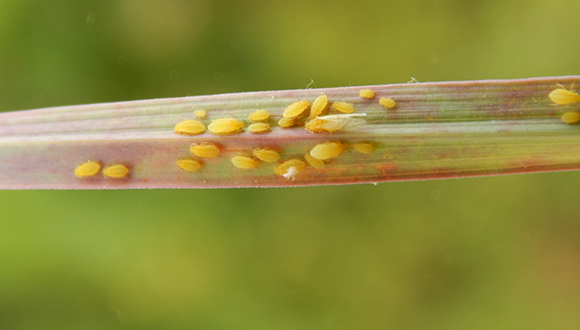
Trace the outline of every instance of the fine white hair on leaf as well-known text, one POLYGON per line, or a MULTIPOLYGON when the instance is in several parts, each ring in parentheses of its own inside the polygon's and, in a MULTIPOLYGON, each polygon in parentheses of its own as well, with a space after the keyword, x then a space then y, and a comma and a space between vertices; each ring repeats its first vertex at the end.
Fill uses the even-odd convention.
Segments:
POLYGON ((342 119, 354 117, 360 117, 367 116, 367 114, 365 113, 351 113, 347 114, 337 114, 322 116, 316 117, 320 119, 325 119, 329 120, 334 119, 342 119))

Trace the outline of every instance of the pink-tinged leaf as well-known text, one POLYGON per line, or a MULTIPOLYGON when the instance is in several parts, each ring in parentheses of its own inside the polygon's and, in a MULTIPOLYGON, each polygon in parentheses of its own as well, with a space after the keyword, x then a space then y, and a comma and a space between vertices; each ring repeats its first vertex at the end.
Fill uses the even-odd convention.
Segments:
POLYGON ((580 168, 580 126, 569 123, 572 115, 560 116, 580 111, 573 85, 580 85, 580 76, 531 79, 402 84, 356 87, 243 93, 51 108, 0 114, 0 189, 85 189, 274 187, 385 182, 389 181, 435 179, 549 171, 576 170, 580 168), (327 96, 328 104, 320 111, 320 102, 315 106, 322 116, 309 123, 309 109, 286 110, 298 101, 311 104, 322 94, 327 96), (269 130, 251 130, 248 116, 258 110, 266 110, 271 114, 264 122, 270 124, 269 130), (210 157, 201 157, 191 152, 191 146, 213 143, 220 151, 210 157), (278 123, 283 118, 299 112, 296 127, 282 128, 278 123), (333 103, 342 111, 347 110, 347 115, 332 108, 333 103), (199 120, 203 125, 192 123, 188 120, 199 120), (255 158, 263 154, 265 162, 255 158))

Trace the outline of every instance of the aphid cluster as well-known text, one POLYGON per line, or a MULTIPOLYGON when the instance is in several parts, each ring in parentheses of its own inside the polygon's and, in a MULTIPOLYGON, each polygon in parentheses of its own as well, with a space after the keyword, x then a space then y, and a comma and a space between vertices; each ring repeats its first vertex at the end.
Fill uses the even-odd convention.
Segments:
MULTIPOLYGON (((86 178, 93 177, 98 174, 101 169, 101 165, 100 162, 94 161, 88 161, 84 163, 77 166, 74 170, 74 175, 79 178, 86 178)), ((119 179, 127 177, 130 171, 125 165, 121 164, 114 164, 103 168, 102 173, 105 178, 119 179)))
MULTIPOLYGON (((571 90, 565 89, 563 85, 558 84, 559 88, 553 90, 548 96, 552 102, 558 105, 568 105, 578 103, 580 102, 580 95, 574 91, 572 85, 571 90)), ((563 122, 568 124, 572 124, 580 122, 580 112, 576 111, 567 111, 560 117, 563 122)))
MULTIPOLYGON (((305 99, 289 104, 281 113, 276 122, 279 127, 284 129, 299 126, 312 133, 325 134, 355 130, 366 125, 365 113, 356 113, 355 104, 338 100, 329 103, 328 96, 322 93, 311 102, 305 99)), ((284 178, 294 180, 305 168, 308 164, 318 170, 324 170, 327 162, 332 161, 346 151, 347 146, 343 141, 331 140, 314 145, 307 153, 302 156, 295 155, 281 161, 280 151, 262 147, 256 147, 248 154, 240 154, 232 156, 228 159, 236 169, 251 170, 257 168, 262 163, 273 164, 273 173, 284 178)), ((204 124, 204 120, 208 119, 208 111, 194 108, 192 113, 195 119, 189 119, 178 122, 174 128, 176 134, 190 136, 201 135, 207 132, 220 136, 244 133, 244 121, 234 117, 216 118, 204 124)), ((184 171, 192 173, 202 170, 204 163, 219 157, 224 149, 222 145, 209 141, 193 143, 189 148, 191 158, 180 158, 175 160, 174 166, 184 171)), ((130 168, 123 164, 115 164, 104 167, 97 161, 88 161, 77 166, 74 171, 74 175, 80 178, 87 178, 92 177, 101 172, 105 178, 119 179, 129 177, 130 168)), ((258 109, 248 114, 247 118, 250 122, 246 129, 249 134, 265 134, 272 131, 272 122, 270 112, 264 109, 258 109)), ((363 154, 369 154, 374 151, 374 147, 370 142, 352 144, 353 149, 363 154)), ((375 98, 375 92, 369 89, 362 89, 358 95, 365 100, 371 100, 375 98)), ((391 109, 396 103, 390 98, 391 103, 384 103, 385 98, 381 98, 378 103, 391 109)))
MULTIPOLYGON (((281 118, 277 120, 277 125, 282 128, 290 128, 303 125, 306 130, 312 133, 330 133, 350 131, 357 129, 367 124, 364 119, 365 113, 356 113, 354 104, 337 100, 329 104, 328 96, 322 93, 311 102, 307 100, 300 100, 290 104, 283 110, 281 118), (328 114, 329 108, 337 112, 336 114, 328 114)), ((346 143, 339 141, 327 141, 316 145, 303 156, 304 160, 293 158, 283 161, 274 167, 274 173, 285 178, 294 180, 299 173, 303 171, 307 163, 317 170, 322 170, 326 167, 325 163, 340 156, 346 149, 346 143)), ((266 148, 255 148, 250 155, 244 154, 236 155, 230 158, 231 163, 238 169, 249 170, 259 167, 260 162, 269 163, 277 163, 280 159, 280 155, 277 151, 266 148)), ((218 135, 228 135, 243 132, 244 125, 242 121, 235 118, 218 118, 210 122, 206 129, 211 133, 218 135)), ((251 123, 247 128, 248 133, 259 134, 271 132, 270 119, 270 113, 264 109, 259 109, 248 114, 248 119, 251 123)), ((190 152, 195 156, 208 159, 218 157, 221 149, 215 144, 206 141, 205 143, 191 145, 190 152)), ((200 121, 188 120, 177 124, 175 131, 180 134, 194 135, 204 133, 205 127, 200 121)), ((201 162, 191 159, 181 159, 177 161, 177 167, 190 172, 198 171, 202 166, 201 162)), ((374 145, 368 142, 359 142, 352 145, 353 149, 362 154, 372 154, 375 149, 374 145)), ((393 99, 384 97, 379 99, 378 103, 389 110, 397 105, 393 99)), ((371 100, 375 98, 375 91, 368 89, 362 89, 359 94, 362 99, 371 100)), ((202 119, 206 117, 206 113, 201 113, 197 110, 194 114, 197 118, 202 119)))

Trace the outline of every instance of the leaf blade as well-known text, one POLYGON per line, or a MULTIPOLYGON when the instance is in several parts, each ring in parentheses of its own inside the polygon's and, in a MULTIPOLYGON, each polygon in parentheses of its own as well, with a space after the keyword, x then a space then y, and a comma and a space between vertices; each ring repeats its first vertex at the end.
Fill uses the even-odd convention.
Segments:
POLYGON ((555 105, 547 95, 560 84, 567 85, 580 82, 580 77, 566 77, 460 82, 424 83, 230 94, 64 107, 0 114, 0 189, 89 189, 269 187, 364 183, 407 180, 417 180, 550 171, 575 170, 580 168, 580 137, 577 126, 562 123, 558 117, 565 112, 577 110, 578 104, 555 105), (356 113, 366 113, 367 125, 353 131, 330 133, 310 133, 302 127, 282 128, 275 125, 287 106, 303 98, 312 101, 323 92, 329 100, 352 103, 356 113), (337 158, 328 161, 323 170, 309 167, 291 179, 274 174, 276 164, 260 163, 257 168, 245 171, 235 168, 229 159, 237 155, 251 155, 254 148, 267 148, 278 151, 282 157, 279 162, 294 158, 302 158, 313 146, 327 141, 340 141, 347 144, 347 150, 337 158), (173 133, 174 125, 185 120, 194 119, 193 110, 206 110, 208 118, 203 122, 206 126, 214 119, 233 117, 244 121, 244 129, 249 125, 248 114, 263 108, 271 113, 272 130, 265 134, 253 134, 247 131, 235 135, 217 136, 207 132, 194 136, 181 136, 173 133), (89 178, 79 178, 74 175, 75 167, 89 160, 98 161, 104 165, 125 164, 131 173, 122 179, 108 179, 99 174, 89 178), (198 159, 189 152, 191 144, 212 142, 220 147, 220 156, 215 159, 202 159, 202 168, 194 173, 187 172, 175 166, 178 159, 198 159), (351 146, 358 142, 370 142, 376 147, 374 153, 366 155, 356 152, 351 146), (388 97, 397 101, 394 109, 386 109, 377 102, 382 97, 388 97), (373 99, 360 98, 360 89, 371 89, 376 93, 373 99))

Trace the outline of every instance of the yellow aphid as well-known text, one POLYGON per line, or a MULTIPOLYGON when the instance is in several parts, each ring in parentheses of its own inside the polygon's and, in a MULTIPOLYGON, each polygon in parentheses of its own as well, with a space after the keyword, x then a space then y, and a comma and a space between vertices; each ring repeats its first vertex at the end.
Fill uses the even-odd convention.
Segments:
POLYGON ((375 97, 375 92, 372 90, 368 89, 364 89, 359 92, 359 96, 362 98, 369 99, 371 99, 375 97))
POLYGON ((195 110, 193 113, 194 116, 200 119, 206 119, 207 117, 207 112, 204 110, 195 110))
POLYGON ((317 169, 322 169, 325 167, 325 163, 321 160, 314 157, 307 153, 307 154, 304 155, 305 160, 312 166, 317 169))
POLYGON ((243 122, 237 119, 233 118, 221 118, 214 120, 209 124, 208 129, 211 133, 219 135, 224 135, 233 134, 238 132, 242 130, 243 126, 243 122))
POLYGON ((274 169, 275 174, 280 175, 278 176, 283 176, 288 179, 294 179, 295 175, 303 171, 306 165, 304 161, 297 159, 290 159, 276 166, 274 169))
POLYGON ((381 105, 389 109, 391 109, 395 107, 396 106, 396 102, 393 99, 389 98, 380 98, 379 103, 381 105))
POLYGON ((270 124, 266 123, 253 123, 248 127, 248 131, 249 131, 252 133, 265 133, 270 131, 270 124))
POLYGON ((311 107, 310 116, 310 118, 314 118, 322 114, 323 112, 326 108, 328 103, 328 99, 326 95, 322 94, 316 98, 313 103, 311 107))
POLYGON ((254 149, 253 151, 253 155, 260 160, 266 162, 270 162, 270 163, 278 161, 280 157, 279 153, 273 150, 267 149, 254 149))
POLYGON ((201 144, 197 144, 190 147, 190 152, 195 155, 202 158, 213 158, 218 156, 220 152, 219 148, 215 145, 210 143, 205 143, 201 144))
POLYGON ((278 121, 278 125, 283 128, 289 128, 295 125, 296 125, 296 118, 282 118, 278 121))
POLYGON ((301 115, 307 110, 311 103, 307 100, 300 100, 290 105, 284 110, 283 115, 284 118, 293 118, 297 117, 301 115))
POLYGON ((107 167, 103 169, 103 174, 105 177, 112 178, 121 178, 125 177, 129 173, 129 169, 123 165, 119 164, 115 164, 117 165, 112 165, 107 167))
POLYGON ((350 103, 337 101, 333 103, 332 107, 336 110, 343 113, 352 113, 354 112, 354 108, 350 103))
POLYGON ((186 120, 179 123, 175 126, 175 132, 179 134, 192 135, 196 135, 205 132, 206 128, 204 124, 196 120, 186 120))
POLYGON ((190 172, 194 172, 198 171, 201 167, 201 165, 198 161, 189 159, 178 159, 176 163, 178 167, 186 171, 190 172))
POLYGON ((370 143, 366 142, 360 142, 362 143, 357 143, 353 144, 353 149, 361 153, 366 154, 371 154, 375 151, 375 147, 370 143))
POLYGON ((258 166, 258 161, 250 157, 246 156, 234 156, 231 160, 232 164, 236 167, 240 169, 252 169, 258 166))
POLYGON ((320 160, 326 160, 331 159, 337 157, 345 151, 346 147, 344 143, 338 142, 325 142, 315 146, 310 152, 310 155, 320 160))
POLYGON ((254 112, 249 115, 249 120, 253 122, 265 121, 269 119, 270 113, 266 110, 262 109, 254 112))
POLYGON ((559 105, 563 105, 580 102, 580 97, 577 93, 561 88, 559 88, 554 90, 549 94, 549 98, 555 103, 559 105))
POLYGON ((80 177, 78 178, 88 177, 96 175, 99 171, 101 167, 100 163, 93 161, 88 161, 76 167, 74 171, 75 176, 80 177))
POLYGON ((311 132, 316 133, 331 133, 339 131, 351 131, 365 125, 366 123, 365 119, 354 118, 352 117, 357 117, 366 116, 365 112, 358 114, 344 114, 323 116, 312 119, 305 124, 305 129, 311 132))
POLYGON ((566 112, 561 116, 561 120, 566 123, 570 124, 580 122, 580 113, 578 112, 566 112))

